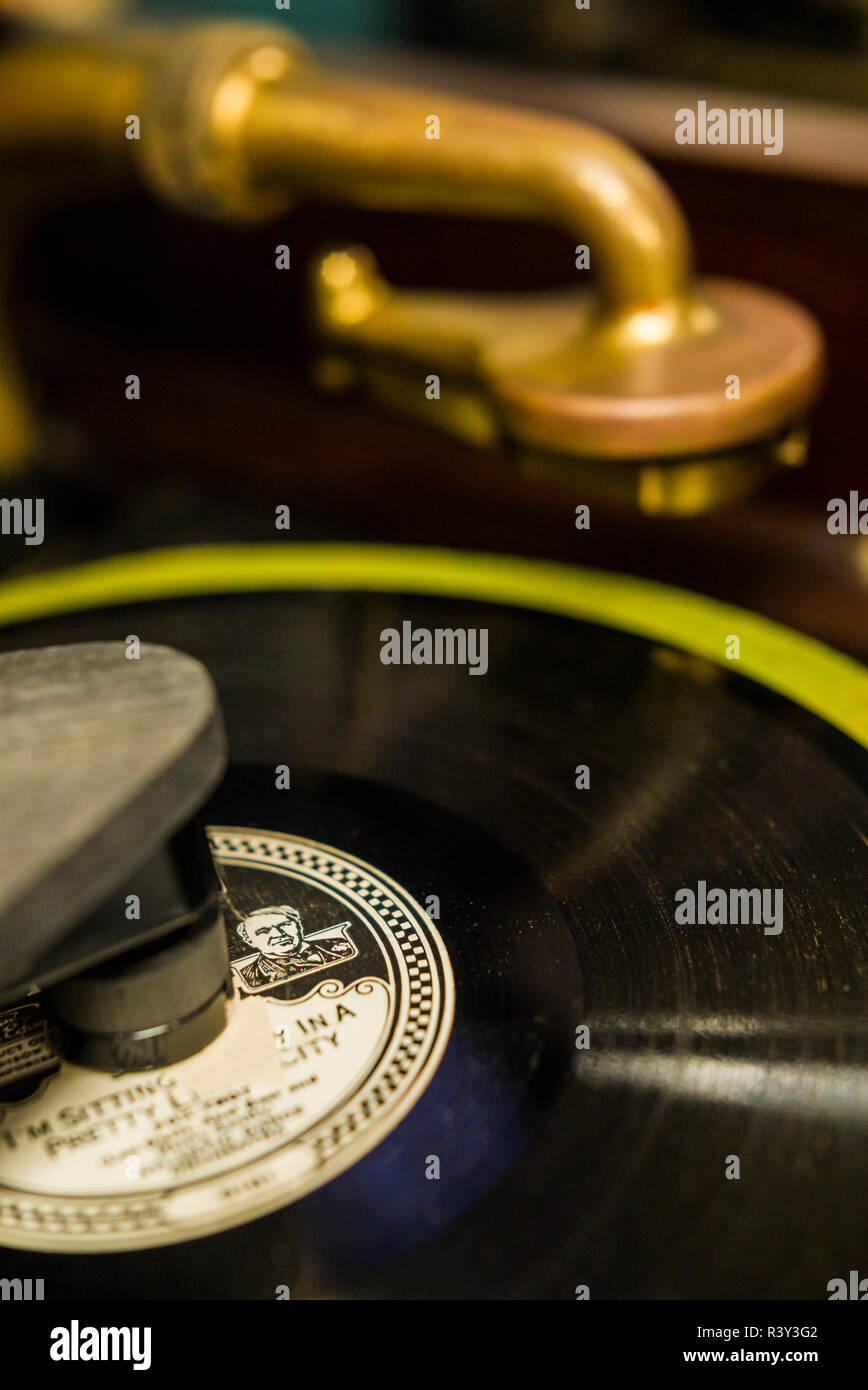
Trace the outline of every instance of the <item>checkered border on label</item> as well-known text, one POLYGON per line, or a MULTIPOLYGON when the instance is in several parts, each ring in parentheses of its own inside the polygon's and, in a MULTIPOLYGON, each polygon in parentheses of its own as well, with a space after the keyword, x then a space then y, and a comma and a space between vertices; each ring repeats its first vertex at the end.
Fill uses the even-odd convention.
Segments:
POLYGON ((408 992, 407 1020, 400 1038, 393 1042, 387 1065, 341 1112, 336 1121, 312 1138, 319 1167, 368 1126, 405 1086, 407 1076, 420 1068, 438 1035, 440 992, 432 967, 433 948, 425 941, 424 924, 388 891, 388 887, 362 866, 320 846, 264 834, 250 835, 208 829, 208 836, 216 858, 248 858, 302 872, 339 884, 360 896, 371 908, 401 952, 407 979, 401 983, 408 992))

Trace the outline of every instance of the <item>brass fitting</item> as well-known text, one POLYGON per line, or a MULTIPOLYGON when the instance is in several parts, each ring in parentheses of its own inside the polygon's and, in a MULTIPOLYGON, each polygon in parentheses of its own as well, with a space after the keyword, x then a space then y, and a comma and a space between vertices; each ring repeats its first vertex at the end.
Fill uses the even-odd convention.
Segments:
POLYGON ((368 251, 344 247, 323 256, 312 273, 313 305, 324 348, 317 377, 332 389, 360 381, 390 405, 480 443, 509 443, 524 466, 565 469, 650 511, 696 512, 746 491, 774 464, 800 462, 804 452, 802 419, 819 386, 822 350, 818 328, 804 311, 776 294, 734 281, 694 281, 687 229, 677 204, 648 165, 616 139, 575 122, 434 94, 356 82, 320 69, 283 30, 227 22, 153 31, 124 30, 91 39, 15 46, 1 55, 0 188, 9 159, 52 160, 73 153, 145 182, 158 198, 205 217, 239 221, 274 217, 300 198, 326 197, 364 206, 522 216, 557 225, 589 248, 594 290, 504 297, 398 292, 382 281, 368 251), (123 121, 133 112, 140 116, 141 140, 124 142, 123 121), (432 374, 441 379, 437 406, 426 399, 425 382, 432 374))

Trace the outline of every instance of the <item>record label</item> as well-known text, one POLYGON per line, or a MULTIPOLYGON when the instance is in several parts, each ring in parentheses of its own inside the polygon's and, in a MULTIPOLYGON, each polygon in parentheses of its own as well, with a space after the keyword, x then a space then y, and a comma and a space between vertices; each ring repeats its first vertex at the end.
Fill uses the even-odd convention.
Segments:
POLYGON ((165 1069, 115 1078, 60 1061, 53 1053, 37 995, 0 1014, 0 1244, 40 1250, 123 1250, 173 1243, 223 1230, 279 1208, 331 1179, 375 1146, 420 1097, 442 1058, 454 1012, 454 981, 445 948, 427 912, 396 883, 355 857, 320 843, 256 829, 210 828, 211 847, 225 890, 225 918, 234 991, 226 1029, 207 1049, 165 1069))

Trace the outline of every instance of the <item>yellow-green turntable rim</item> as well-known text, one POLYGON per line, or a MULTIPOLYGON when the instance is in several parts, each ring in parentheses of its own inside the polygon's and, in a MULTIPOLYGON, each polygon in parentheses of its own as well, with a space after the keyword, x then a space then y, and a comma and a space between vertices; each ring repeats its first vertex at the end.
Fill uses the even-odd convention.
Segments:
POLYGON ((64 569, 10 579, 0 583, 0 627, 37 620, 71 612, 198 595, 309 589, 399 592, 498 603, 584 620, 621 630, 697 655, 757 682, 802 706, 868 749, 868 669, 823 644, 758 615, 690 592, 623 574, 493 554, 395 546, 320 544, 229 544, 163 549, 102 559, 64 569), (739 659, 727 658, 728 639, 739 637, 739 659))

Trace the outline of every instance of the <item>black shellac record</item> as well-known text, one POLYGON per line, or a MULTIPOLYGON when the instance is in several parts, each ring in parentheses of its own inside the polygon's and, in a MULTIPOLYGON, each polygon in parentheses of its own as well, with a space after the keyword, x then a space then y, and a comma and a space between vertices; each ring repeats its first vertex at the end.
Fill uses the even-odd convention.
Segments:
MULTIPOLYGON (((312 840, 372 866, 434 916, 454 977, 454 1019, 443 1056, 415 1103, 367 1154, 295 1202, 202 1239, 100 1255, 3 1250, 4 1274, 40 1273, 52 1297, 271 1298, 285 1285, 294 1297, 569 1297, 583 1284, 594 1298, 825 1298, 827 1280, 864 1262, 868 1217, 859 1193, 868 1159, 865 886, 868 756, 816 717, 730 672, 596 625, 496 605, 395 595, 296 592, 151 603, 34 623, 2 633, 2 649, 128 635, 175 646, 203 660, 218 684, 233 766, 205 813, 208 824, 312 840), (380 632, 409 620, 415 628, 488 628, 488 673, 473 677, 466 667, 382 665, 380 632), (762 925, 676 925, 675 893, 702 881, 727 888, 763 886, 783 891, 783 930, 767 936, 762 925), (741 1180, 724 1178, 730 1155, 739 1156, 741 1180), (277 789, 277 767, 291 769, 290 788, 277 789), (590 787, 575 787, 580 765, 590 768, 590 787), (575 1047, 579 1028, 589 1028, 590 1048, 575 1047)), ((233 929, 260 901, 241 868, 225 880, 233 929)))

